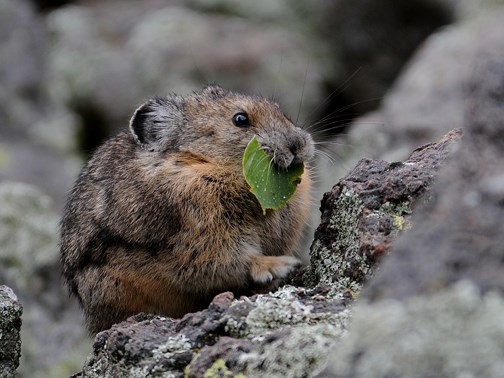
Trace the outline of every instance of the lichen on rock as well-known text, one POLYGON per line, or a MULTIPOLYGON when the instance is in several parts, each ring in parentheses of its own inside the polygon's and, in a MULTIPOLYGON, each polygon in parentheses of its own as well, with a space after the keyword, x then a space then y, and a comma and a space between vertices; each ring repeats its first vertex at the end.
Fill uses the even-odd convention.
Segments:
MULTIPOLYGON (((359 290, 360 285, 348 276, 342 276, 338 273, 346 271, 350 268, 350 264, 356 262, 361 263, 361 256, 358 256, 360 238, 358 230, 359 218, 363 208, 362 202, 357 194, 351 189, 344 187, 338 197, 331 202, 330 207, 334 212, 329 219, 328 233, 334 235, 329 245, 324 244, 321 240, 316 238, 310 251, 311 261, 309 273, 306 275, 305 282, 309 285, 313 285, 319 283, 336 283, 339 289, 349 289, 353 291, 359 290)), ((366 275, 368 269, 366 263, 359 264, 359 269, 363 269, 366 275)))
POLYGON ((20 332, 22 320, 21 319, 23 309, 12 289, 2 284, 0 287, 0 377, 14 377, 18 366, 21 353, 21 341, 20 332))
POLYGON ((356 168, 339 181, 330 192, 326 193, 322 201, 322 221, 315 233, 315 239, 310 250, 311 262, 304 275, 304 284, 310 286, 320 282, 335 285, 341 291, 348 290, 354 294, 360 291, 363 283, 373 275, 376 265, 391 247, 392 241, 404 231, 412 227, 410 219, 413 206, 425 198, 439 169, 449 156, 452 148, 461 138, 461 130, 454 130, 446 135, 439 143, 431 143, 415 150, 404 163, 389 163, 382 161, 363 159, 357 164, 356 168))

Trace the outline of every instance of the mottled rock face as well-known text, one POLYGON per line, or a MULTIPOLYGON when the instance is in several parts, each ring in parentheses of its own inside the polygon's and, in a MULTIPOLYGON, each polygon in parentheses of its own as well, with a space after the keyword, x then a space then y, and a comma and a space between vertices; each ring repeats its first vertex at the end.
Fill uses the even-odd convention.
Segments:
POLYGON ((336 284, 341 290, 359 291, 362 285, 374 272, 377 263, 389 249, 396 236, 412 227, 410 220, 413 207, 420 203, 429 199, 424 197, 431 187, 438 171, 460 139, 462 134, 461 130, 454 130, 448 134, 438 143, 429 144, 415 150, 404 163, 395 163, 364 159, 329 192, 325 194, 322 203, 322 221, 315 233, 315 238, 311 250, 311 264, 305 275, 305 284, 315 284, 319 282, 336 284))
POLYGON ((1 285, 0 288, 0 370, 0 376, 5 377, 13 377, 18 366, 21 352, 21 337, 20 333, 22 321, 21 317, 22 313, 22 307, 13 291, 5 285, 1 285))
MULTIPOLYGON (((330 123, 343 122, 378 102, 370 99, 380 97, 416 44, 438 26, 463 14, 464 22, 443 29, 428 39, 387 94, 382 109, 350 127, 350 135, 331 157, 354 155, 342 161, 338 158, 330 173, 322 167, 322 192, 327 190, 365 155, 390 162, 404 160, 414 147, 438 139, 447 131, 464 125, 466 100, 464 92, 474 68, 473 57, 503 56, 503 9, 495 8, 485 16, 470 21, 469 17, 502 0, 461 1, 445 0, 417 0, 390 7, 396 1, 297 1, 294 7, 290 0, 241 2, 230 0, 119 1, 5 0, 0 2, 0 187, 0 259, 0 281, 9 282, 24 305, 23 350, 19 375, 33 377, 58 376, 79 370, 90 347, 83 331, 80 312, 69 301, 60 283, 56 259, 56 217, 45 197, 14 185, 5 190, 6 180, 35 184, 54 199, 59 207, 80 166, 77 148, 88 150, 145 97, 170 91, 187 91, 213 80, 231 88, 274 96, 283 101, 294 118, 304 91, 301 114, 317 118, 317 111, 326 108, 330 123), (34 205, 26 217, 17 210, 34 205), (47 218, 33 208, 52 214, 47 218), (404 14, 414 14, 404 22, 404 14)), ((336 223, 326 223, 326 236, 318 238, 330 248, 333 236, 343 252, 343 271, 323 267, 332 261, 319 262, 315 280, 339 278, 340 286, 358 289, 393 242, 394 236, 404 229, 436 225, 423 231, 440 255, 420 254, 385 265, 375 284, 371 283, 364 297, 377 301, 384 297, 406 300, 428 306, 418 291, 446 289, 454 301, 442 295, 436 297, 443 303, 460 303, 456 308, 476 315, 458 319, 469 322, 479 317, 481 328, 473 327, 467 338, 476 340, 485 328, 498 329, 499 295, 500 254, 495 251, 501 240, 500 208, 495 204, 502 204, 501 135, 498 127, 486 129, 490 117, 499 123, 498 107, 479 111, 469 138, 478 141, 471 147, 466 143, 459 155, 467 181, 459 181, 460 172, 442 171, 452 200, 428 193, 423 198, 438 198, 420 217, 436 214, 436 219, 412 221, 408 202, 404 207, 391 202, 369 211, 345 186, 333 204, 343 209, 336 223), (447 237, 458 217, 472 227, 469 233, 461 225, 457 236, 447 237), (473 286, 450 286, 459 275, 471 278, 473 286), (460 242, 460 259, 448 253, 450 244, 460 242), (482 135, 491 135, 494 146, 490 148, 482 135), (487 318, 475 310, 479 307, 488 313, 487 318), (487 290, 486 296, 479 296, 479 289, 487 290), (473 253, 477 248, 489 252, 473 253)), ((297 348, 287 340, 299 340, 298 334, 312 341, 309 331, 322 334, 322 346, 335 330, 319 332, 318 324, 301 329, 299 324, 251 347, 252 341, 229 336, 211 337, 191 364, 191 374, 245 371, 238 362, 241 350, 248 355, 247 373, 265 357, 272 361, 278 349, 297 348)), ((341 310, 330 297, 339 290, 328 284, 318 286, 309 306, 319 306, 334 314, 341 310)), ((397 328, 379 315, 390 310, 386 303, 379 309, 371 306, 360 312, 377 314, 368 318, 369 327, 379 322, 392 341, 397 338, 397 328)), ((360 168, 380 167, 398 172, 400 166, 366 160, 360 168)), ((401 252, 422 247, 424 240, 417 239, 399 244, 401 252)), ((416 311, 396 306, 388 320, 401 313, 411 315, 416 311)), ((491 80, 484 81, 499 93, 498 69, 491 80)), ((465 360, 490 365, 491 361, 477 354, 465 360)), ((487 340, 474 350, 499 351, 487 340)), ((250 305, 245 299, 233 311, 248 313, 250 305)), ((481 97, 480 109, 495 100, 494 96, 481 97)), ((178 369, 189 361, 189 354, 182 352, 178 369)), ((378 358, 382 363, 392 351, 377 345, 385 353, 378 358)), ((353 338, 366 341, 365 335, 352 331, 353 338)), ((289 318, 291 313, 281 310, 277 319, 289 318)), ((121 361, 124 348, 117 351, 114 362, 121 361)), ((308 311, 303 307, 292 307, 298 315, 308 311)), ((248 320, 255 320, 263 310, 256 310, 248 320)), ((365 325, 359 325, 368 336, 374 335, 365 325)), ((504 369, 494 365, 497 378, 504 369)), ((320 245, 314 254, 324 258, 320 245)), ((449 334, 440 333, 443 346, 449 334)), ((439 318, 449 324, 453 318, 439 318)), ((454 340, 464 346, 467 340, 454 340)))
POLYGON ((348 305, 349 299, 339 294, 328 285, 322 285, 312 290, 287 286, 275 293, 235 300, 230 292, 218 295, 207 310, 187 315, 179 320, 141 314, 98 334, 95 340, 93 355, 84 367, 81 376, 91 377, 112 376, 148 376, 156 373, 181 377, 185 374, 190 377, 200 377, 210 373, 235 374, 243 373, 247 376, 288 376, 294 372, 296 376, 302 376, 308 371, 320 371, 327 363, 325 351, 344 333, 349 312, 348 305), (296 353, 302 346, 303 354, 296 353))

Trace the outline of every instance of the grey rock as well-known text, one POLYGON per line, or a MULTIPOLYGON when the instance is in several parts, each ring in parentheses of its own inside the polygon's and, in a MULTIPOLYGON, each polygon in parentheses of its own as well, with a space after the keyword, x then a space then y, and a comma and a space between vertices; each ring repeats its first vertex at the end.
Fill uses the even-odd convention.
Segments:
POLYGON ((395 255, 381 266, 381 271, 373 285, 367 289, 367 295, 371 298, 389 297, 399 299, 420 293, 431 292, 462 279, 469 279, 484 291, 492 289, 504 290, 501 278, 504 255, 504 226, 501 220, 504 213, 502 206, 504 199, 501 180, 504 172, 504 133, 502 128, 504 96, 504 72, 501 68, 504 62, 502 56, 494 58, 483 57, 474 75, 467 96, 467 124, 464 142, 454 158, 454 164, 442 171, 441 178, 436 189, 432 192, 433 200, 417 216, 413 232, 397 243, 395 255), (403 285, 391 285, 399 280, 403 285))
POLYGON ((342 290, 360 291, 363 283, 372 276, 378 263, 389 250, 395 238, 403 231, 412 228, 410 219, 412 210, 417 204, 427 200, 426 198, 441 166, 443 166, 460 139, 463 132, 459 129, 448 133, 440 142, 428 144, 415 150, 406 161, 391 163, 383 161, 367 159, 361 160, 354 169, 338 182, 331 190, 325 194, 321 204, 322 216, 321 222, 316 231, 310 253, 311 263, 305 274, 304 284, 331 283, 336 285, 342 290))
POLYGON ((321 159, 320 172, 331 172, 322 176, 323 186, 332 185, 336 178, 343 177, 348 171, 362 156, 389 161, 404 161, 413 148, 440 138, 450 130, 457 128, 464 128, 466 91, 480 56, 500 56, 504 54, 504 45, 502 37, 504 33, 504 26, 501 21, 504 16, 504 6, 488 7, 492 0, 479 2, 447 1, 447 5, 455 13, 455 7, 461 7, 459 12, 467 12, 467 17, 460 16, 458 21, 437 31, 425 40, 412 57, 384 98, 379 109, 356 120, 350 127, 348 134, 336 140, 329 149, 329 154, 334 157, 333 162, 321 159), (466 6, 471 8, 477 4, 472 11, 462 9, 466 6))
POLYGON ((311 109, 321 96, 320 79, 318 75, 318 63, 309 60, 313 46, 301 32, 265 22, 261 24, 231 15, 221 14, 206 14, 174 2, 169 6, 151 1, 141 4, 131 2, 95 3, 91 6, 68 6, 52 12, 48 19, 48 27, 52 34, 49 68, 49 92, 54 102, 85 118, 82 109, 92 109, 102 116, 109 130, 124 126, 124 122, 137 104, 154 95, 165 95, 173 92, 183 94, 212 82, 216 82, 229 89, 250 93, 260 93, 284 100, 284 109, 295 118, 297 114, 302 91, 304 86, 303 109, 311 109), (305 75, 309 64, 313 68, 305 75))
POLYGON ((452 286, 441 289, 431 295, 412 296, 400 301, 388 299, 372 303, 362 302, 354 308, 351 324, 343 342, 335 345, 331 358, 331 370, 323 373, 322 377, 351 377, 362 378, 399 377, 415 378, 436 377, 481 377, 496 378, 501 377, 504 366, 504 353, 501 346, 504 341, 504 331, 501 320, 504 303, 501 293, 492 291, 482 295, 478 287, 469 281, 460 281, 452 286))
POLYGON ((498 56, 504 54, 504 44, 501 37, 504 33, 504 26, 501 21, 504 14, 504 7, 497 7, 488 12, 482 11, 473 18, 465 19, 432 35, 418 51, 407 69, 399 79, 384 102, 384 119, 387 130, 392 133, 400 133, 408 145, 438 137, 454 127, 464 127, 466 91, 480 57, 485 54, 498 56))
POLYGON ((51 199, 34 187, 25 184, 9 182, 2 182, 0 186, 0 244, 2 248, 0 274, 1 280, 18 289, 33 292, 36 296, 40 287, 37 277, 41 271, 57 262, 57 235, 58 219, 52 207, 51 199))
POLYGON ((20 376, 40 377, 66 375, 77 370, 82 363, 79 355, 85 354, 89 347, 89 341, 81 325, 82 317, 76 303, 70 300, 60 281, 58 245, 58 218, 50 198, 35 187, 23 183, 1 182, 0 187, 0 282, 8 284, 14 290, 24 306, 22 337, 22 351, 19 372, 20 376))
MULTIPOLYGON (((406 2, 398 2, 394 0, 385 0, 378 2, 371 0, 356 0, 352 1, 337 0, 314 2, 321 10, 318 28, 322 29, 322 34, 330 42, 331 52, 334 56, 333 61, 338 63, 339 69, 333 71, 332 81, 340 85, 335 87, 334 100, 345 99, 346 103, 341 104, 348 106, 347 113, 363 114, 371 110, 375 109, 416 49, 427 37, 437 29, 452 22, 454 18, 451 6, 442 1, 432 0, 414 0, 406 2)), ((342 111, 336 107, 335 111, 342 111)))
POLYGON ((51 104, 46 94, 48 38, 44 19, 36 13, 31 2, 24 0, 2 0, 0 4, 0 85, 0 181, 21 181, 33 184, 44 189, 62 206, 64 196, 77 172, 76 163, 62 151, 68 152, 72 147, 71 139, 75 137, 71 131, 75 120, 51 104))
POLYGON ((25 138, 11 138, 7 137, 0 142, 0 182, 22 182, 39 188, 49 195, 54 203, 55 208, 58 210, 63 209, 64 199, 72 184, 76 177, 81 165, 81 161, 76 156, 68 156, 64 153, 53 148, 35 143, 25 138))
POLYGON ((0 375, 7 378, 14 377, 17 368, 19 364, 19 360, 21 352, 21 341, 20 332, 22 321, 21 317, 23 309, 12 289, 2 284, 0 287, 0 375))
POLYGON ((207 374, 234 374, 243 373, 247 376, 298 376, 310 371, 319 371, 328 363, 324 351, 343 335, 350 310, 346 308, 348 300, 327 286, 322 285, 312 290, 287 286, 273 293, 234 300, 232 293, 224 293, 217 296, 207 310, 185 316, 179 320, 141 314, 98 334, 95 340, 93 353, 78 376, 89 377, 114 376, 142 377, 149 376, 181 377, 185 374, 191 377, 198 377, 207 374), (292 350, 294 345, 303 345, 305 354, 300 355, 292 350))
POLYGON ((40 114, 43 94, 42 88, 44 79, 45 59, 45 29, 41 19, 37 17, 30 1, 22 0, 3 0, 0 4, 0 81, 2 85, 0 89, 0 135, 19 135, 26 131, 40 114))
POLYGON ((504 334, 500 319, 504 307, 502 274, 504 257, 504 213, 502 183, 504 160, 504 55, 488 53, 479 55, 466 92, 466 126, 464 139, 452 162, 441 171, 439 180, 433 189, 431 201, 412 217, 413 230, 399 239, 375 276, 363 290, 360 303, 354 308, 354 321, 345 340, 336 346, 332 366, 326 374, 336 377, 455 377, 501 377, 504 354, 499 346, 504 340, 504 334))

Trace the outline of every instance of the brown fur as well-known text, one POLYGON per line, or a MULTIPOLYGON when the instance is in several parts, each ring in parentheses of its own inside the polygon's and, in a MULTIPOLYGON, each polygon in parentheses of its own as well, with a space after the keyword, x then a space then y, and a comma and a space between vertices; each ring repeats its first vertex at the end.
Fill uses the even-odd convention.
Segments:
POLYGON ((229 290, 239 293, 249 293, 269 287, 283 278, 300 262, 293 255, 297 249, 302 229, 308 214, 310 179, 306 172, 294 197, 281 209, 263 215, 260 205, 245 182, 242 172, 242 158, 246 145, 255 134, 279 165, 286 168, 293 162, 306 162, 313 155, 313 143, 309 134, 294 126, 280 111, 277 105, 259 97, 248 97, 211 86, 184 98, 176 96, 150 100, 136 111, 132 119, 129 132, 122 132, 99 148, 84 168, 69 197, 62 222, 61 256, 65 278, 70 289, 80 300, 90 332, 96 333, 138 312, 145 312, 180 317, 186 313, 204 308, 218 292, 229 290), (246 112, 251 122, 249 127, 233 126, 232 117, 239 112, 246 112))

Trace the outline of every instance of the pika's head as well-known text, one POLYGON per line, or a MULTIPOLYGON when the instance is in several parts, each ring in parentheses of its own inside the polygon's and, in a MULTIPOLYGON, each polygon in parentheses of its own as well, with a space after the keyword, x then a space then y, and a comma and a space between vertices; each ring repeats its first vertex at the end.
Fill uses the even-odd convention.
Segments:
POLYGON ((287 168, 293 164, 310 161, 314 153, 314 144, 310 134, 295 125, 282 113, 277 104, 261 97, 243 95, 227 91, 218 86, 209 86, 186 97, 174 96, 163 98, 157 97, 148 101, 136 110, 130 122, 130 129, 139 147, 152 152, 165 152, 172 151, 189 153, 200 159, 223 164, 240 164, 245 148, 255 134, 260 144, 279 167, 287 168))

